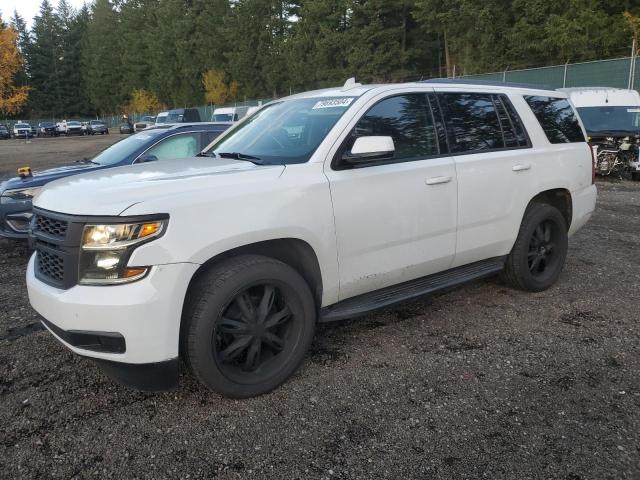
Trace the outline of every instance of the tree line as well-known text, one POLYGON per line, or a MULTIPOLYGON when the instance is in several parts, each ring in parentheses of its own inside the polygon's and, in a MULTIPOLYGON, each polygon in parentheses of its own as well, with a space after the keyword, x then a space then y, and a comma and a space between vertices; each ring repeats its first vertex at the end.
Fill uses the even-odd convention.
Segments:
MULTIPOLYGON (((179 107, 196 105, 222 98, 228 101, 280 96, 297 91, 339 84, 352 75, 362 82, 382 82, 476 73, 612 57, 630 53, 632 32, 622 12, 640 13, 640 0, 482 0, 308 0, 288 1, 266 0, 96 0, 76 11, 64 0, 52 5, 49 0, 43 0, 30 28, 16 11, 7 23, 17 34, 16 44, 24 60, 12 79, 17 87, 28 87, 28 99, 17 115, 49 117, 120 114, 142 97, 155 106, 179 107)), ((0 18, 0 28, 7 28, 0 18)))

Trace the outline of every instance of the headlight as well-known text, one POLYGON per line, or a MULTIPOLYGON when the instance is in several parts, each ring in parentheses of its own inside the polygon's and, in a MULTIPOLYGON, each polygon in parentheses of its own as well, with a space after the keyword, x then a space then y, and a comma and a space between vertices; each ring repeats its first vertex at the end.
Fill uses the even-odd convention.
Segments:
POLYGON ((128 267, 128 261, 134 249, 141 244, 152 240, 162 234, 166 226, 167 220, 154 220, 145 222, 121 224, 85 225, 83 232, 79 268, 79 283, 98 285, 127 283, 143 278, 147 273, 150 267, 128 267))
POLYGON ((2 192, 1 197, 3 198, 7 198, 18 201, 30 200, 40 191, 42 187, 28 187, 30 188, 13 189, 2 192))

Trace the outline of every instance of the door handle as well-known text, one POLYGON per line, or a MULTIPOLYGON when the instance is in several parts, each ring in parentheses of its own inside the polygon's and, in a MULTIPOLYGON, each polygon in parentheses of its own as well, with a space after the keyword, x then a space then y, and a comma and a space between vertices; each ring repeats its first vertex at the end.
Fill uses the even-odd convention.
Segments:
POLYGON ((441 176, 437 177, 432 177, 426 180, 425 182, 427 185, 431 185, 442 184, 450 182, 453 178, 450 176, 441 176))
POLYGON ((517 164, 512 167, 512 169, 514 172, 525 171, 530 169, 531 168, 531 164, 517 164))

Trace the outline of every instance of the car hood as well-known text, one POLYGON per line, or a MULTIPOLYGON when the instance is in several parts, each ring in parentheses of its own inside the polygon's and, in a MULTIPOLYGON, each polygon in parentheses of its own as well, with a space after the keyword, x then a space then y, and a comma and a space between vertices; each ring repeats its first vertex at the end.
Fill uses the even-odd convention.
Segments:
MULTIPOLYGON (((285 168, 281 165, 258 166, 246 161, 199 157, 146 163, 97 171, 56 181, 49 184, 34 197, 34 206, 56 212, 79 215, 119 215, 131 206, 150 200, 164 199, 175 195, 190 194, 198 190, 208 190, 215 189, 217 185, 236 183, 244 184, 277 179, 285 168)), ((167 211, 170 210, 171 201, 167 199, 167 211)))
POLYGON ((69 176, 87 172, 105 167, 101 165, 86 163, 76 163, 72 164, 40 171, 35 171, 32 176, 22 178, 20 177, 14 177, 7 180, 3 185, 3 189, 12 189, 34 187, 42 186, 52 181, 69 176))

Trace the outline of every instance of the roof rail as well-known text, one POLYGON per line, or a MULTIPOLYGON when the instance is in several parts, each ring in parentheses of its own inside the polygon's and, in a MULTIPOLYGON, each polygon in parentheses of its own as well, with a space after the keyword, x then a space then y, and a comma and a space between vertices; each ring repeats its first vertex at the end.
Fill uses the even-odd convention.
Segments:
POLYGON ((470 85, 493 86, 533 89, 554 91, 557 90, 552 87, 545 85, 528 84, 524 83, 518 83, 495 81, 464 79, 433 78, 435 79, 421 80, 418 83, 433 83, 470 85))

